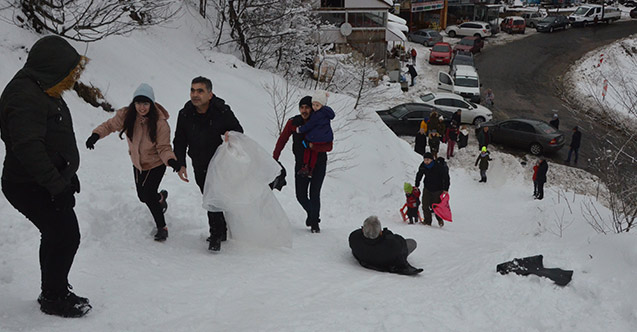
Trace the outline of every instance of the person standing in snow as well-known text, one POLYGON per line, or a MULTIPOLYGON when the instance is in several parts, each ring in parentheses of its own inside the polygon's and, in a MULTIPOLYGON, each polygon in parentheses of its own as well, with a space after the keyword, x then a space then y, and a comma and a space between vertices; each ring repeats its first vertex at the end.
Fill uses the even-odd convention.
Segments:
POLYGON ((557 113, 554 113, 553 117, 551 121, 549 121, 549 124, 557 130, 559 130, 559 125, 560 121, 557 113))
POLYGON ((495 97, 493 92, 491 88, 488 88, 486 92, 484 97, 485 103, 485 105, 489 107, 493 107, 494 105, 494 101, 495 97))
POLYGON ((409 183, 405 182, 404 185, 404 189, 406 197, 407 215, 409 219, 409 224, 413 224, 418 222, 418 208, 420 204, 420 192, 418 188, 413 186, 409 183))
POLYGON ((407 64, 408 71, 410 75, 411 79, 411 83, 410 86, 414 86, 415 79, 418 75, 414 66, 415 65, 407 64))
MULTIPOLYGON (((423 157, 423 161, 420 165, 415 180, 415 187, 419 187, 421 179, 424 177, 423 183, 424 187, 422 191, 422 204, 424 223, 426 225, 431 225, 432 221, 432 204, 441 202, 440 195, 449 191, 450 179, 448 169, 443 160, 438 159, 435 162, 431 153, 425 153, 423 157)), ((440 216, 436 215, 440 228, 444 226, 443 220, 440 216)))
POLYGON ((534 199, 542 200, 544 196, 544 184, 545 184, 547 180, 548 164, 545 158, 541 158, 538 167, 536 179, 537 183, 537 195, 534 199))
POLYGON ((454 156, 453 155, 459 132, 456 121, 451 121, 450 125, 447 129, 446 133, 447 151, 447 159, 449 159, 454 156))
MULTIPOLYGON (((212 88, 212 82, 207 78, 199 76, 191 80, 190 99, 179 112, 173 144, 179 167, 178 174, 182 181, 189 182, 186 165, 186 150, 191 159, 196 183, 203 193, 208 166, 217 149, 222 143, 222 135, 227 138, 227 131, 235 131, 243 133, 243 129, 236 117, 224 100, 214 95, 212 88)), ((227 236, 227 227, 223 212, 207 212, 210 236, 208 239, 210 251, 220 251, 221 243, 227 236)))
POLYGON ((408 263, 407 258, 417 247, 416 241, 412 239, 405 239, 401 236, 393 233, 386 228, 382 228, 380 221, 376 216, 370 216, 364 222, 362 228, 352 232, 349 237, 349 245, 356 260, 365 268, 383 272, 387 272, 406 275, 414 275, 423 271, 423 269, 415 268, 408 263))
POLYGON ((533 195, 535 199, 538 195, 538 188, 537 175, 540 163, 540 161, 539 159, 533 167, 533 174, 532 178, 534 186, 534 193, 533 195))
POLYGON ((0 135, 5 144, 6 151, 2 176, 2 190, 8 202, 34 224, 41 233, 39 255, 41 275, 41 293, 38 299, 41 311, 47 314, 65 317, 82 317, 92 308, 87 298, 78 296, 69 290, 68 276, 80 243, 80 232, 77 218, 73 209, 75 205, 74 193, 80 193, 80 183, 76 173, 79 167, 79 156, 70 111, 62 96, 65 91, 72 89, 89 60, 82 56, 65 40, 57 36, 47 36, 38 40, 31 48, 25 64, 7 85, 0 97, 0 135))
POLYGON ((479 182, 483 182, 485 183, 487 182, 487 178, 486 173, 489 165, 489 161, 493 160, 491 159, 488 150, 487 152, 487 147, 482 147, 481 151, 476 160, 475 165, 477 167, 479 162, 479 166, 481 179, 479 182))
POLYGON ((462 125, 461 129, 459 130, 458 147, 459 150, 466 147, 468 144, 468 139, 469 131, 466 125, 462 125))
POLYGON ((311 177, 314 168, 318 159, 318 153, 331 151, 333 147, 333 133, 330 122, 335 116, 334 111, 327 105, 328 92, 321 90, 317 90, 312 97, 312 108, 314 112, 308 121, 302 125, 296 128, 297 133, 305 134, 304 141, 306 148, 304 154, 304 165, 298 173, 299 175, 311 177))
MULTIPOLYGON (((412 60, 412 64, 415 65, 416 65, 417 50, 416 52, 415 48, 412 48, 410 53, 412 60)), ((412 84, 413 86, 413 83, 412 84)))
POLYGON ((567 159, 565 161, 566 163, 570 163, 572 153, 574 152, 575 157, 574 159, 574 163, 577 164, 578 160, 578 151, 580 146, 581 140, 581 133, 579 130, 578 126, 573 127, 573 132, 567 159))
POLYGON ((460 109, 458 109, 452 116, 451 122, 455 121, 456 125, 459 126, 460 126, 461 122, 461 118, 462 110, 460 109))
POLYGON ((170 128, 167 121, 169 114, 161 104, 155 102, 154 91, 148 84, 142 83, 134 92, 132 101, 129 106, 119 109, 115 116, 95 128, 85 144, 88 149, 93 150, 96 142, 114 132, 119 131, 120 140, 124 134, 128 143, 138 198, 141 202, 146 204, 154 219, 157 229, 154 239, 158 241, 166 241, 168 234, 164 214, 167 208, 167 201, 168 193, 165 189, 158 193, 158 189, 166 170, 166 165, 172 166, 175 172, 179 170, 180 166, 175 155, 172 150, 170 140, 170 128))
POLYGON ((430 151, 433 156, 434 160, 438 158, 439 147, 440 145, 440 136, 437 131, 436 129, 430 131, 429 137, 429 141, 430 151))
POLYGON ((301 126, 308 122, 313 113, 311 96, 304 96, 299 103, 299 114, 293 117, 288 120, 276 143, 273 153, 273 158, 278 161, 282 151, 291 136, 293 140, 292 150, 295 158, 295 191, 297 200, 307 214, 306 221, 306 226, 311 227, 312 233, 319 233, 320 229, 319 225, 320 221, 320 198, 321 188, 326 174, 327 156, 327 152, 318 152, 311 178, 306 176, 299 175, 298 173, 304 165, 304 158, 305 148, 303 145, 305 134, 297 133, 296 128, 301 126))
POLYGON ((490 131, 489 133, 489 127, 485 126, 480 129, 476 130, 478 131, 477 135, 477 139, 479 146, 479 150, 483 147, 488 147, 488 146, 492 141, 492 135, 490 131))

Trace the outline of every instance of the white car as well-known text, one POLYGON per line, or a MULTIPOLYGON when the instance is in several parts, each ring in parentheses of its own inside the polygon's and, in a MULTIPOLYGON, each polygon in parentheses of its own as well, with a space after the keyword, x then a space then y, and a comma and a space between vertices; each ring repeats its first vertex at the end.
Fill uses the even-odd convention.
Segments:
POLYGON ((454 93, 439 92, 439 93, 428 92, 416 98, 415 102, 423 103, 447 111, 454 113, 458 110, 462 110, 461 117, 461 122, 477 125, 483 122, 492 120, 492 113, 488 108, 471 102, 454 93))
POLYGON ((449 73, 439 72, 438 77, 438 90, 456 93, 469 100, 475 103, 479 103, 481 98, 480 91, 481 84, 477 72, 473 66, 465 65, 454 65, 449 73))
POLYGON ((483 22, 479 22, 476 21, 472 22, 466 22, 459 25, 451 25, 446 28, 445 31, 449 37, 462 36, 474 36, 482 38, 485 38, 492 35, 491 27, 489 23, 483 22))

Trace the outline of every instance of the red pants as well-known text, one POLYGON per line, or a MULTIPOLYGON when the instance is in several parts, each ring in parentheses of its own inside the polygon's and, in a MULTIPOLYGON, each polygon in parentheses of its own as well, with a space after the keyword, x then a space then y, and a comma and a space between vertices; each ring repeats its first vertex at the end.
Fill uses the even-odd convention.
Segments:
POLYGON ((305 148, 303 161, 306 166, 311 170, 315 167, 318 157, 318 152, 330 152, 333 148, 333 142, 313 142, 309 144, 309 148, 305 148))

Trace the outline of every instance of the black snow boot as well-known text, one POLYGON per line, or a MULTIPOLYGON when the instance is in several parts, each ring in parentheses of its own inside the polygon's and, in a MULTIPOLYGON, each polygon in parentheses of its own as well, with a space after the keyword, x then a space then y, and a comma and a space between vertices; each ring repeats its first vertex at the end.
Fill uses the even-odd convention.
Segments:
POLYGON ((217 252, 220 251, 221 245, 221 237, 211 235, 210 238, 208 250, 217 252))
POLYGON ((47 314, 72 318, 82 317, 88 313, 93 307, 88 303, 88 299, 80 297, 69 291, 65 296, 50 296, 43 294, 37 299, 40 304, 40 310, 47 314))
POLYGON ((162 242, 166 240, 168 236, 167 226, 162 228, 158 229, 156 235, 155 233, 154 239, 155 241, 162 242))

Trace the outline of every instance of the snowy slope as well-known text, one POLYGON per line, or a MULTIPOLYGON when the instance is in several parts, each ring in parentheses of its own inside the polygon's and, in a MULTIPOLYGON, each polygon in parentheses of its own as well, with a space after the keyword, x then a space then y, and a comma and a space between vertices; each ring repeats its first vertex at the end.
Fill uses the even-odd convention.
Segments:
MULTIPOLYGON (((83 319, 64 319, 40 314, 35 299, 39 292, 39 267, 37 263, 38 231, 0 197, 0 331, 392 331, 398 329, 423 331, 629 331, 637 329, 637 309, 634 276, 637 271, 637 252, 634 234, 597 235, 581 214, 581 204, 592 198, 564 192, 549 182, 543 202, 532 200, 531 166, 522 166, 517 158, 494 151, 487 185, 476 182, 478 171, 473 165, 475 140, 450 161, 452 184, 450 191, 455 221, 442 228, 402 224, 397 210, 403 203, 402 182, 413 181, 420 159, 405 141, 395 137, 373 113, 355 120, 344 105, 352 101, 342 96, 332 96, 329 103, 336 106, 336 143, 330 166, 341 170, 328 173, 322 192, 322 233, 310 234, 304 224, 305 215, 295 199, 292 182, 277 196, 292 222, 294 240, 293 249, 258 248, 231 239, 223 245, 221 254, 212 254, 206 250, 207 225, 197 185, 182 183, 173 172, 167 172, 161 187, 170 191, 167 219, 170 237, 164 244, 152 241, 153 222, 147 209, 137 201, 126 143, 112 135, 98 142, 94 151, 85 150, 83 143, 94 127, 112 115, 83 104, 72 92, 65 96, 72 111, 82 161, 79 173, 83 189, 76 206, 83 238, 70 278, 77 293, 90 298, 95 309, 83 319), (370 214, 377 214, 385 226, 419 243, 409 261, 426 270, 415 278, 368 271, 358 266, 350 253, 346 238, 370 214), (543 253, 546 266, 575 270, 574 279, 567 287, 559 288, 543 278, 496 274, 495 265, 509 259, 543 253), (557 237, 559 221, 570 226, 557 237)), ((213 91, 229 103, 248 134, 271 152, 276 139, 269 98, 261 84, 272 82, 272 74, 250 68, 230 55, 198 52, 205 25, 187 13, 169 27, 154 28, 125 37, 114 37, 89 45, 73 44, 92 59, 82 79, 104 89, 109 100, 119 107, 127 104, 135 87, 143 81, 153 85, 157 100, 171 112, 170 124, 174 129, 177 112, 188 99, 189 80, 198 75, 209 76, 214 84, 213 91)), ((23 64, 27 53, 20 46, 30 47, 38 37, 0 21, 0 80, 2 87, 23 64)), ((293 165, 290 142, 280 159, 289 170, 293 165)), ((563 177, 559 166, 548 170, 552 180, 563 177)), ((602 205, 592 201, 604 216, 609 213, 602 205)))

